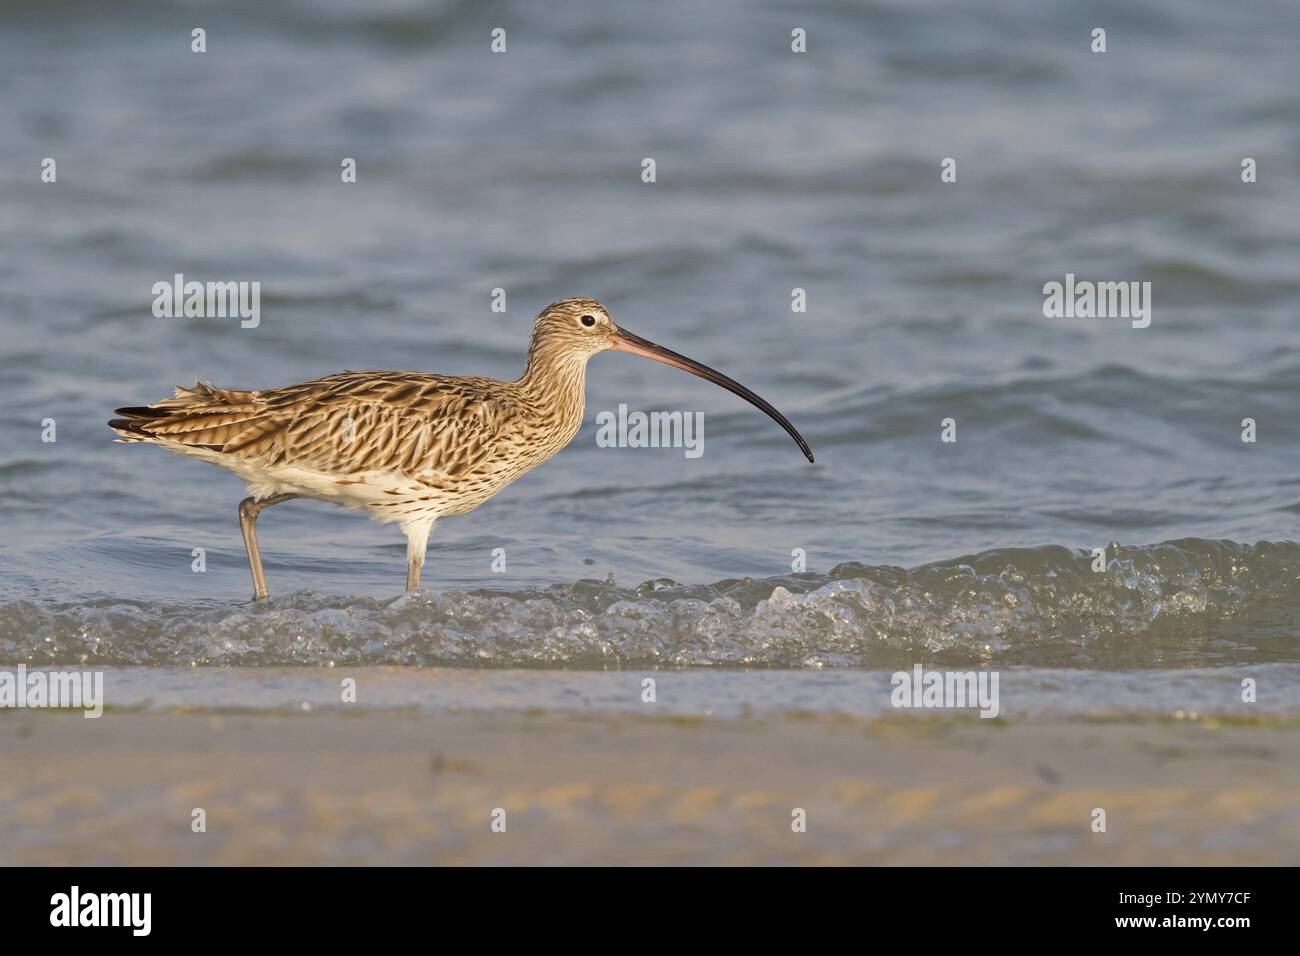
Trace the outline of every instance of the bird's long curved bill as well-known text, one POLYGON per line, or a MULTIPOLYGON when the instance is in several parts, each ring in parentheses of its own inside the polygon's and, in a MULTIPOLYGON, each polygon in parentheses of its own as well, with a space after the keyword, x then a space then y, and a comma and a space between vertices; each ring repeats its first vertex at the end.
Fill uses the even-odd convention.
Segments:
POLYGON ((612 349, 648 358, 686 371, 729 390, 761 410, 777 422, 796 442, 810 463, 814 461, 814 456, 808 444, 789 421, 772 405, 752 391, 718 371, 620 328, 611 338, 612 349))

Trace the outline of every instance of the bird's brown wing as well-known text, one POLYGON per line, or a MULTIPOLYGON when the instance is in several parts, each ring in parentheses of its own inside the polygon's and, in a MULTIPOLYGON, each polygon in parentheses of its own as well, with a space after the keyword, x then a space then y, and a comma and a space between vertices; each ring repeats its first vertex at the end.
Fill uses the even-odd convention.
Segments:
POLYGON ((440 478, 457 478, 483 465, 521 410, 504 383, 479 378, 463 378, 404 372, 346 372, 313 381, 272 390, 246 391, 217 388, 204 383, 176 390, 176 396, 147 407, 118 409, 126 417, 109 423, 126 440, 162 441, 203 448, 272 468, 285 464, 343 474, 376 471, 396 471, 436 483, 440 478))

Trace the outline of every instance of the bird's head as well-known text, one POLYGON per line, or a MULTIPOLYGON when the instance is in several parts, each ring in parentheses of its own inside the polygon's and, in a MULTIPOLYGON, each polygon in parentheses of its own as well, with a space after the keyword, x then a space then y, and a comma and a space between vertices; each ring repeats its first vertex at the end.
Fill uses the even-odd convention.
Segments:
POLYGON ((589 298, 570 298, 553 303, 538 315, 533 330, 530 351, 555 361, 585 360, 600 352, 611 348, 611 336, 619 330, 606 310, 597 300, 589 298))
POLYGON ((603 305, 591 298, 570 298, 553 303, 540 313, 535 323, 529 350, 529 366, 539 363, 560 366, 576 363, 584 365, 592 355, 609 350, 628 352, 684 370, 733 392, 769 415, 792 437, 810 462, 814 460, 810 447, 790 422, 774 407, 755 393, 718 371, 647 340, 618 326, 603 305))

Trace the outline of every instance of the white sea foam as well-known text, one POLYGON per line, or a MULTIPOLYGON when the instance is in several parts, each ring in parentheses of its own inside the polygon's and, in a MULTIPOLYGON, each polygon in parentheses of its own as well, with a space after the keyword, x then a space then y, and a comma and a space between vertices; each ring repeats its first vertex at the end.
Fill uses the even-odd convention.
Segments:
POLYGON ((0 607, 0 660, 33 664, 157 665, 261 665, 400 664, 475 667, 559 667, 620 668, 667 666, 862 668, 907 666, 919 662, 1112 668, 1209 666, 1300 659, 1300 546, 1290 543, 1242 544, 1185 540, 1147 547, 1112 547, 1105 571, 1095 572, 1091 555, 1058 547, 993 551, 911 569, 840 564, 828 575, 802 574, 767 580, 739 579, 700 587, 655 580, 631 589, 598 580, 516 591, 418 591, 390 600, 299 592, 258 604, 223 606, 104 601, 69 605, 15 601, 0 607))

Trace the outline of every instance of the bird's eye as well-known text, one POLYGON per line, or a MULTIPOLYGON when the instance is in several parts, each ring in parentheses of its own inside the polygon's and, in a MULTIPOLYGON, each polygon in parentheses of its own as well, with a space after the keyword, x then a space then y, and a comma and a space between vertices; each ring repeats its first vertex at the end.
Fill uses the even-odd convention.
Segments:
POLYGON ((595 317, 591 315, 582 315, 580 321, 584 326, 591 327, 595 325, 596 321, 595 317))

